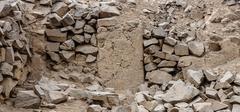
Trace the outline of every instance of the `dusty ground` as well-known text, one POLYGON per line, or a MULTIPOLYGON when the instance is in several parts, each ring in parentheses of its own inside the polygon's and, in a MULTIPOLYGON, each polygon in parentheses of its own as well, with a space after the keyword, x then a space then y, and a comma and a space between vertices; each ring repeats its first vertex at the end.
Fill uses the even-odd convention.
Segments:
MULTIPOLYGON (((104 48, 102 52, 100 49, 99 59, 102 61, 99 61, 98 68, 104 70, 98 72, 104 74, 104 78, 109 86, 112 87, 122 86, 118 88, 125 88, 129 84, 121 81, 130 81, 133 79, 124 79, 123 75, 135 75, 132 77, 143 82, 144 72, 142 62, 142 45, 139 43, 142 43, 141 34, 144 29, 151 29, 153 22, 156 18, 161 17, 161 15, 147 14, 142 11, 147 8, 151 12, 158 12, 159 6, 158 2, 165 1, 163 0, 144 0, 142 1, 138 1, 136 7, 128 8, 131 6, 123 6, 122 15, 120 18, 117 18, 119 22, 126 25, 126 23, 131 22, 130 24, 136 23, 139 29, 135 32, 125 33, 120 31, 122 34, 115 35, 114 33, 118 33, 118 31, 108 34, 112 37, 111 41, 108 40, 111 45, 113 41, 115 45, 104 46, 110 48, 104 48), (111 58, 101 59, 101 53, 105 54, 110 53, 110 54, 105 57, 112 55, 111 58), (123 65, 119 66, 115 64, 118 62, 123 65), (130 33, 140 33, 137 36, 130 33), (118 40, 118 38, 125 39, 124 41, 118 40), (118 75, 110 76, 115 73, 118 75), (137 38, 131 39, 132 36, 137 38), (128 35, 125 37, 121 35, 123 35, 128 35), (121 46, 125 44, 127 46, 121 46), (133 48, 127 48, 134 46, 133 48), (109 71, 103 71, 109 69, 109 71), (117 80, 113 80, 115 77, 117 80), (134 52, 136 54, 131 54, 134 52), (126 68, 131 70, 126 70, 126 68), (119 78, 122 80, 118 80, 119 78), (124 85, 117 85, 122 84, 124 85)), ((193 66, 205 68, 208 67, 212 68, 228 70, 240 72, 239 68, 240 64, 239 51, 240 40, 239 38, 240 34, 239 29, 240 25, 238 20, 233 21, 226 24, 214 23, 210 23, 208 19, 212 17, 208 13, 208 11, 213 12, 218 10, 222 10, 227 12, 230 10, 238 10, 239 14, 239 6, 228 7, 217 0, 188 0, 187 3, 192 5, 196 11, 195 13, 203 13, 206 24, 205 29, 198 30, 197 38, 203 41, 206 47, 208 47, 210 42, 219 44, 221 46, 219 50, 215 51, 207 51, 203 57, 199 58, 192 58, 192 60, 186 60, 188 61, 192 61, 193 66), (236 25, 234 22, 238 23, 238 28, 234 31, 227 31, 236 25), (198 9, 198 7, 205 7, 202 9, 198 9)), ((43 112, 81 112, 82 105, 87 105, 83 102, 78 100, 76 101, 68 102, 61 104, 57 105, 57 108, 52 110, 48 109, 43 109, 43 112)), ((175 26, 178 31, 184 30, 186 24, 190 24, 198 20, 199 18, 196 14, 195 20, 191 20, 188 18, 183 16, 181 11, 179 11, 175 26)), ((11 106, 1 105, 0 112, 32 112, 32 109, 27 110, 25 109, 16 109, 11 106)), ((56 74, 60 74, 56 72, 50 72, 47 76, 54 80, 60 82, 69 83, 73 83, 81 87, 82 85, 76 82, 73 82, 59 78, 56 74)), ((136 81, 136 84, 139 84, 139 81, 136 81)))

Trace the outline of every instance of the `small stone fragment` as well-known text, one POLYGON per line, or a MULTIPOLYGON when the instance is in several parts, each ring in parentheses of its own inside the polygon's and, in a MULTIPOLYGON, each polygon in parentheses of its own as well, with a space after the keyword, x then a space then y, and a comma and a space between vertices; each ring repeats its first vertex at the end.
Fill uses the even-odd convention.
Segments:
POLYGON ((147 78, 150 82, 158 84, 163 84, 167 83, 172 80, 172 78, 171 74, 169 74, 166 72, 158 70, 154 70, 156 71, 148 72, 147 72, 146 76, 146 80, 147 78))
POLYGON ((146 72, 151 71, 157 69, 157 65, 153 63, 148 63, 150 64, 145 65, 144 69, 145 67, 145 71, 148 71, 146 72))
POLYGON ((51 42, 47 42, 46 46, 46 50, 52 52, 58 52, 59 50, 60 43, 51 42))
POLYGON ((49 41, 59 42, 63 42, 67 40, 67 33, 63 33, 58 29, 46 29, 46 31, 45 31, 49 41))
POLYGON ((196 41, 191 41, 193 42, 189 42, 188 45, 190 52, 194 55, 198 56, 202 56, 205 50, 203 43, 196 41))
POLYGON ((155 38, 151 38, 153 39, 145 40, 144 41, 144 47, 148 47, 149 45, 158 44, 158 40, 155 38))
POLYGON ((89 33, 95 33, 95 29, 91 26, 89 25, 85 25, 84 28, 84 32, 89 33))
POLYGON ((17 96, 14 102, 14 106, 18 108, 38 108, 40 105, 40 98, 33 92, 35 91, 29 90, 27 91, 19 91, 17 94, 17 96))
POLYGON ((84 42, 84 36, 80 35, 74 35, 72 38, 74 41, 80 44, 83 44, 84 42))
POLYGON ((161 48, 157 45, 150 45, 150 46, 144 49, 144 53, 145 52, 149 54, 153 54, 157 52, 159 52, 159 51, 161 48))
POLYGON ((56 91, 49 91, 48 96, 49 100, 48 98, 49 102, 56 104, 58 104, 66 101, 67 99, 67 97, 62 93, 64 92, 56 91))
POLYGON ((76 52, 79 52, 85 54, 96 54, 98 52, 98 48, 90 45, 81 45, 76 47, 76 52))
POLYGON ((75 24, 75 29, 83 29, 85 24, 86 24, 86 21, 84 20, 77 20, 75 24))
POLYGON ((88 55, 86 59, 86 60, 87 63, 91 63, 95 61, 96 61, 96 57, 92 55, 88 55))
POLYGON ((58 2, 54 4, 52 8, 52 12, 54 12, 60 16, 61 17, 63 17, 67 12, 69 10, 67 4, 66 4, 63 2, 58 2))
POLYGON ((198 86, 202 83, 204 76, 202 70, 194 70, 191 69, 187 70, 185 77, 185 79, 189 81, 189 82, 193 84, 197 87, 200 87, 198 86))
POLYGON ((17 85, 18 81, 16 81, 11 78, 5 78, 2 83, 3 89, 3 94, 7 97, 5 98, 9 98, 10 94, 10 93, 15 86, 17 85))
POLYGON ((211 109, 212 104, 207 102, 202 102, 204 103, 197 103, 193 104, 193 107, 196 112, 214 112, 212 108, 211 109))
POLYGON ((8 63, 5 62, 1 64, 0 71, 3 75, 13 76, 12 69, 13 71, 13 66, 8 63))
POLYGON ((47 52, 47 53, 50 57, 52 61, 59 63, 61 59, 60 60, 60 56, 56 53, 54 52, 47 52))
POLYGON ((64 51, 60 51, 60 53, 64 60, 68 61, 72 59, 74 57, 75 53, 74 51, 66 51, 62 50, 64 51))
POLYGON ((161 68, 164 67, 174 67, 178 64, 174 61, 170 61, 164 60, 162 61, 156 66, 161 68))
POLYGON ((100 7, 99 17, 102 18, 107 18, 115 16, 119 16, 120 14, 120 12, 115 6, 103 5, 100 7))
POLYGON ((75 22, 75 21, 72 16, 68 13, 64 15, 61 21, 64 26, 70 26, 74 24, 75 22))
POLYGON ((232 109, 232 111, 230 112, 239 112, 240 108, 240 105, 238 104, 233 104, 232 109))
POLYGON ((75 44, 73 40, 70 39, 66 41, 60 45, 60 49, 65 50, 74 50, 75 48, 75 44))
POLYGON ((172 46, 174 46, 177 42, 177 40, 171 37, 166 37, 164 40, 164 42, 172 46))
POLYGON ((102 27, 108 27, 115 26, 117 23, 117 18, 113 17, 109 18, 107 18, 99 19, 97 21, 97 28, 102 27))
POLYGON ((8 47, 6 48, 5 59, 6 57, 5 61, 10 64, 14 63, 15 59, 14 55, 14 51, 12 47, 8 47))
POLYGON ((174 47, 167 45, 168 44, 163 44, 162 48, 162 52, 170 54, 173 54, 174 52, 174 47))
POLYGON ((212 81, 217 80, 218 76, 216 73, 214 73, 211 69, 210 69, 203 70, 204 73, 208 81, 212 81))
POLYGON ((175 45, 174 50, 176 55, 181 56, 185 56, 189 55, 189 49, 187 45, 188 44, 182 43, 177 43, 177 45, 175 45))
POLYGON ((206 92, 205 92, 208 97, 212 98, 216 98, 217 96, 218 91, 212 88, 208 87, 206 88, 206 92))
POLYGON ((152 31, 152 35, 157 38, 165 38, 167 35, 166 31, 161 27, 156 27, 158 28, 154 28, 152 31))

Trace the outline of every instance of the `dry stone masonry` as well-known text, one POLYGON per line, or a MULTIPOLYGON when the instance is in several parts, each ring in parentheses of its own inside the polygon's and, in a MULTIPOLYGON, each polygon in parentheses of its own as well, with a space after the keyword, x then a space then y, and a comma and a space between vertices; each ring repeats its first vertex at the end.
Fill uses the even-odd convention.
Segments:
POLYGON ((0 0, 0 111, 7 112, 126 112, 240 112, 240 72, 239 67, 240 21, 239 0, 214 0, 210 2, 206 0, 201 1, 187 0, 147 0, 141 1, 131 0, 20 0, 0 0), (12 109, 4 109, 8 106, 12 109))

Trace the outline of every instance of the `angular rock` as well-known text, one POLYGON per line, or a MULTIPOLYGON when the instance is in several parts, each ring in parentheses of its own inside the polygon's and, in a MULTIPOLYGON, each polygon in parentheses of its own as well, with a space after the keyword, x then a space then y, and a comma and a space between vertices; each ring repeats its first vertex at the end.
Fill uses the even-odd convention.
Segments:
POLYGON ((177 43, 177 45, 175 45, 174 50, 175 54, 179 56, 185 56, 189 55, 189 49, 187 44, 183 43, 177 43))
POLYGON ((212 81, 217 80, 218 76, 218 75, 211 70, 209 69, 205 69, 207 70, 203 70, 204 73, 208 81, 212 81))
POLYGON ((75 44, 73 40, 70 39, 66 41, 60 45, 60 49, 65 50, 74 50, 75 48, 75 44))
POLYGON ((51 59, 53 61, 59 63, 61 61, 60 57, 57 53, 53 52, 47 52, 47 53, 51 59))
POLYGON ((154 108, 153 112, 165 112, 166 110, 163 104, 159 104, 154 108))
POLYGON ((89 33, 95 33, 96 32, 94 28, 93 27, 89 25, 85 25, 84 28, 84 32, 89 33))
POLYGON ((162 48, 162 52, 170 54, 173 54, 174 52, 174 48, 173 47, 166 44, 163 44, 162 48))
POLYGON ((161 27, 156 27, 158 28, 154 28, 152 31, 152 35, 157 38, 165 38, 167 35, 166 31, 161 27))
POLYGON ((75 22, 75 21, 72 16, 68 13, 64 15, 61 21, 61 23, 65 26, 70 26, 74 24, 75 22))
POLYGON ((143 105, 141 105, 139 106, 138 107, 139 112, 149 112, 143 105))
POLYGON ((157 69, 157 65, 153 63, 150 63, 144 66, 146 72, 147 70, 147 72, 150 71, 157 69))
POLYGON ((154 108, 158 105, 158 102, 154 100, 150 101, 147 101, 143 103, 143 105, 148 111, 152 112, 154 108))
POLYGON ((161 58, 162 59, 166 59, 166 53, 159 51, 157 52, 156 52, 152 55, 155 57, 161 58))
POLYGON ((164 60, 162 61, 156 66, 161 68, 164 67, 174 67, 178 64, 174 61, 170 61, 164 60))
POLYGON ((3 94, 7 97, 5 98, 9 98, 10 94, 10 93, 15 86, 17 85, 18 81, 16 81, 11 78, 5 78, 2 83, 3 89, 3 94))
POLYGON ((159 41, 155 38, 151 38, 153 39, 145 40, 144 41, 144 47, 148 47, 149 45, 158 44, 159 41))
POLYGON ((103 108, 99 105, 90 105, 87 110, 87 112, 102 112, 103 108))
POLYGON ((59 50, 60 43, 51 42, 47 42, 46 46, 46 50, 52 52, 58 52, 59 50))
POLYGON ((238 85, 240 85, 240 74, 239 73, 235 75, 235 78, 234 83, 238 85))
POLYGON ((0 48, 0 62, 4 62, 6 60, 6 56, 5 58, 6 54, 6 50, 4 48, 0 48))
POLYGON ((78 43, 81 44, 85 43, 84 42, 84 36, 80 35, 75 35, 72 37, 72 41, 73 40, 78 43))
POLYGON ((208 102, 203 102, 205 103, 197 103, 193 104, 193 107, 196 112, 214 112, 211 106, 212 106, 212 104, 208 102))
POLYGON ((203 43, 196 41, 191 41, 193 42, 189 42, 188 45, 190 52, 194 55, 198 56, 202 56, 205 50, 204 45, 203 43))
POLYGON ((212 88, 207 87, 205 91, 206 91, 205 94, 210 98, 217 98, 217 95, 218 91, 212 88))
POLYGON ((97 58, 96 57, 92 55, 88 55, 86 59, 87 64, 88 63, 92 63, 92 62, 96 61, 97 58))
POLYGON ((81 45, 76 47, 76 52, 79 52, 85 54, 96 54, 98 52, 98 48, 90 45, 81 45))
POLYGON ((86 21, 84 20, 77 20, 75 24, 75 29, 83 29, 85 24, 86 24, 86 21))
POLYGON ((67 33, 63 33, 58 29, 47 29, 45 30, 46 34, 46 35, 49 41, 59 42, 63 42, 67 40, 67 33))
POLYGON ((144 53, 145 52, 149 54, 153 54, 157 52, 160 52, 158 51, 162 49, 157 45, 150 45, 150 46, 144 49, 144 53))
POLYGON ((90 97, 89 98, 96 101, 102 101, 105 106, 106 104, 106 107, 109 107, 119 105, 119 96, 117 94, 109 92, 89 92, 90 97))
POLYGON ((177 81, 175 81, 170 89, 164 94, 162 98, 163 98, 163 100, 170 103, 177 102, 182 102, 189 101, 200 93, 200 91, 196 88, 194 86, 185 84, 183 81, 179 80, 177 81))
POLYGON ((180 57, 176 55, 174 55, 166 54, 166 55, 165 59, 171 61, 179 61, 180 57))
POLYGON ((35 94, 36 93, 39 97, 44 98, 46 96, 45 93, 41 87, 42 86, 36 85, 34 87, 35 94))
POLYGON ((67 99, 66 95, 63 94, 63 92, 57 91, 49 91, 48 96, 48 101, 55 104, 58 104, 66 101, 67 99))
POLYGON ((164 42, 172 46, 174 46, 177 42, 177 40, 171 37, 166 37, 164 40, 164 42))
POLYGON ((17 94, 17 96, 14 102, 14 106, 18 108, 39 108, 41 101, 39 97, 33 92, 35 91, 29 90, 27 91, 19 91, 17 94))
POLYGON ((116 8, 118 7, 106 5, 102 5, 100 8, 99 17, 102 18, 107 18, 115 16, 119 16, 120 15, 120 11, 116 8))
POLYGON ((239 112, 240 108, 240 105, 238 104, 233 104, 232 109, 232 111, 230 112, 239 112))
POLYGON ((191 83, 195 85, 196 87, 200 87, 199 86, 202 82, 204 78, 204 76, 202 70, 196 70, 188 69, 185 76, 184 76, 186 80, 187 80, 191 83))
POLYGON ((1 74, 11 76, 13 76, 13 71, 12 73, 13 69, 13 65, 10 65, 9 63, 3 62, 5 63, 2 63, 0 68, 1 74))
POLYGON ((14 63, 15 60, 14 55, 14 51, 12 47, 7 47, 6 50, 5 57, 6 59, 5 60, 6 62, 11 64, 14 63))
POLYGON ((210 99, 209 99, 205 102, 208 102, 212 104, 211 106, 214 111, 223 110, 221 109, 225 109, 230 106, 227 105, 227 104, 220 102, 216 100, 210 99))
POLYGON ((88 93, 82 89, 70 88, 66 90, 69 96, 73 97, 79 100, 84 99, 86 99, 88 97, 88 93))
POLYGON ((61 17, 63 17, 67 12, 69 10, 67 4, 66 4, 63 2, 59 2, 55 3, 52 7, 52 12, 54 12, 60 16, 61 17))
POLYGON ((92 36, 90 34, 86 33, 84 33, 84 39, 85 43, 90 43, 91 38, 92 36))
POLYGON ((172 75, 167 73, 167 72, 162 71, 158 70, 154 70, 156 71, 148 72, 147 72, 146 76, 146 80, 147 78, 150 82, 158 84, 163 84, 167 83, 172 80, 172 75))
POLYGON ((52 13, 54 14, 49 15, 49 20, 51 25, 54 26, 58 27, 62 25, 61 22, 62 18, 58 15, 56 13, 52 13))
POLYGON ((146 101, 145 97, 144 96, 141 92, 139 92, 135 94, 135 96, 134 100, 139 104, 141 104, 146 101))
POLYGON ((232 103, 236 103, 240 104, 240 96, 234 95, 230 98, 230 102, 232 103))
POLYGON ((9 2, 10 1, 0 1, 0 5, 1 3, 0 8, 0 17, 4 17, 8 15, 8 13, 9 15, 12 10, 12 8, 9 2))
POLYGON ((97 46, 97 39, 95 35, 92 35, 90 42, 91 45, 96 46, 97 46))
POLYGON ((234 81, 235 75, 230 72, 231 71, 227 71, 227 72, 219 77, 218 81, 221 83, 226 83, 224 82, 231 83, 234 81))
POLYGON ((75 52, 73 51, 66 51, 62 50, 64 51, 60 51, 61 58, 62 56, 64 60, 68 61, 74 58, 75 54, 75 52))

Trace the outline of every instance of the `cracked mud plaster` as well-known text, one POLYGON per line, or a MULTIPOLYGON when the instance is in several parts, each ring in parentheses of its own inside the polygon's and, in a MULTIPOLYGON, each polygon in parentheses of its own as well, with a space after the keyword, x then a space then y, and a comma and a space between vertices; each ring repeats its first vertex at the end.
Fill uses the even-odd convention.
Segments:
POLYGON ((142 42, 142 29, 141 25, 139 25, 133 29, 131 27, 131 31, 127 30, 128 31, 124 31, 122 27, 117 30, 116 30, 109 32, 103 32, 99 33, 97 37, 102 42, 99 44, 98 65, 98 71, 104 83, 107 87, 113 87, 120 90, 123 89, 129 89, 137 87, 140 84, 144 81, 144 75, 142 59, 143 59, 142 42))

